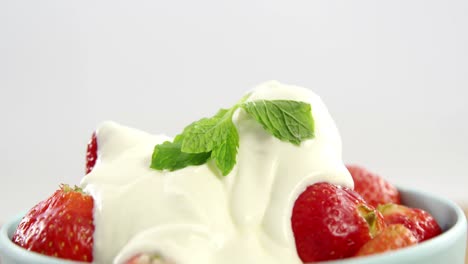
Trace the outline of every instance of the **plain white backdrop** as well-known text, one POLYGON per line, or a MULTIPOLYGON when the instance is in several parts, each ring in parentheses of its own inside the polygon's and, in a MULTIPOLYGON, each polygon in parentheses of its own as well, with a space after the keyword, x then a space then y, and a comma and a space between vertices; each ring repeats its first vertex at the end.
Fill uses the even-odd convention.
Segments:
POLYGON ((155 133, 175 134, 191 121, 213 114, 219 108, 231 105, 257 83, 273 79, 310 88, 320 95, 328 106, 342 134, 344 161, 366 165, 397 184, 419 188, 448 197, 462 203, 468 203, 468 2, 463 0, 325 1, 273 1, 259 0, 217 1, 213 0, 183 1, 63 1, 16 1, 0 0, 0 87, 1 143, 0 222, 30 207, 53 192, 60 183, 78 184, 84 173, 85 146, 92 131, 101 121, 112 120, 155 133))

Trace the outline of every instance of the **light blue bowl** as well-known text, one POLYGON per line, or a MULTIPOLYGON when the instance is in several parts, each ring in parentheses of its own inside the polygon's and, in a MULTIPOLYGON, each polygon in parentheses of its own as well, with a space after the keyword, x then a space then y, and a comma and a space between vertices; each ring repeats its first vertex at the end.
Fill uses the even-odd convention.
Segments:
MULTIPOLYGON (((456 204, 449 200, 419 191, 400 188, 403 204, 413 207, 421 208, 430 212, 437 220, 443 230, 443 234, 414 246, 382 254, 358 258, 351 258, 345 260, 322 262, 328 264, 394 264, 413 263, 436 264, 464 264, 467 236, 467 223, 466 218, 463 212, 456 204)), ((76 264, 81 262, 67 261, 42 255, 25 250, 11 242, 11 237, 22 217, 23 216, 19 216, 4 225, 0 232, 0 264, 76 264)))

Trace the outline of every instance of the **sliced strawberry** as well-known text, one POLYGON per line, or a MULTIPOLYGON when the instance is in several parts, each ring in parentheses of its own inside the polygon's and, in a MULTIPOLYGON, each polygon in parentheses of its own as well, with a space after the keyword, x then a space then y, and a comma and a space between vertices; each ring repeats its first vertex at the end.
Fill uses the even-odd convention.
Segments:
POLYGON ((375 254, 410 246, 418 243, 417 239, 410 230, 403 225, 399 224, 391 225, 386 227, 382 232, 362 246, 356 254, 356 256, 362 256, 375 254))
POLYGON ((346 165, 354 181, 354 190, 360 194, 368 203, 375 207, 376 207, 380 204, 393 203, 400 204, 400 194, 397 188, 377 174, 370 171, 363 167, 355 165, 346 165))
POLYGON ((441 229, 437 222, 433 216, 427 212, 421 209, 415 208, 410 208, 402 205, 392 204, 387 204, 377 207, 384 217, 385 222, 389 225, 396 224, 402 224, 413 232, 414 236, 418 239, 419 242, 426 240, 441 234, 441 229))
POLYGON ((87 145, 86 162, 86 169, 85 167, 86 174, 87 174, 92 171, 96 163, 98 154, 97 153, 98 147, 96 134, 94 131, 93 133, 90 140, 87 145))
POLYGON ((157 255, 139 254, 130 259, 124 264, 173 264, 172 262, 162 259, 161 257, 157 255))
POLYGON ((60 258, 88 262, 92 262, 93 234, 94 230, 93 217, 93 209, 94 203, 92 197, 83 193, 78 187, 72 188, 67 185, 63 185, 52 196, 33 207, 25 216, 20 223, 12 237, 12 241, 23 248, 43 254, 60 258))
POLYGON ((292 228, 294 233, 298 254, 303 262, 311 262, 345 258, 352 256, 357 252, 359 248, 382 230, 385 226, 382 215, 371 206, 367 204, 359 194, 350 189, 327 183, 317 183, 309 187, 299 196, 294 205, 292 217, 292 228))

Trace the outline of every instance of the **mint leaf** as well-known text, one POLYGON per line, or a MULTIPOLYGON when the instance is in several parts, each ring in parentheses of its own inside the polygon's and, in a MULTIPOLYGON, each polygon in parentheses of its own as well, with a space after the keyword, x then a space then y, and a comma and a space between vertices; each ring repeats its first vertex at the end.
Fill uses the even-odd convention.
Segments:
POLYGON ((224 140, 215 146, 211 154, 211 158, 216 161, 215 162, 217 166, 220 170, 223 176, 228 175, 231 170, 232 170, 236 163, 237 149, 239 145, 239 137, 236 126, 232 122, 225 122, 221 124, 222 128, 224 131, 224 140))
POLYGON ((186 127, 183 132, 182 151, 189 153, 194 153, 207 152, 213 150, 215 146, 221 144, 227 137, 226 129, 230 126, 234 126, 232 122, 232 112, 228 109, 220 109, 216 115, 211 118, 204 118, 197 121, 186 127))
POLYGON ((188 153, 196 153, 211 152, 211 159, 213 159, 224 177, 233 169, 236 162, 237 149, 239 145, 239 136, 236 128, 232 121, 232 116, 235 110, 239 106, 235 106, 230 109, 221 109, 216 115, 211 118, 205 118, 193 123, 184 129, 181 151, 188 153))
POLYGON ((204 118, 194 122, 185 128, 183 132, 174 139, 173 143, 167 142, 156 146, 153 154, 151 168, 158 169, 165 169, 174 170, 186 167, 192 165, 200 165, 206 163, 209 158, 213 159, 216 165, 220 170, 223 176, 227 175, 235 165, 236 161, 237 149, 239 145, 239 136, 236 128, 232 121, 232 116, 235 110, 239 107, 237 105, 230 109, 222 109, 214 116, 210 118, 204 118))
POLYGON ((310 104, 304 102, 285 100, 257 100, 259 101, 248 102, 241 105, 241 106, 246 112, 257 120, 264 128, 267 131, 282 141, 288 141, 298 146, 303 140, 313 138, 314 136, 314 121, 311 112, 311 108, 310 104))
POLYGON ((210 157, 211 153, 210 152, 204 153, 185 153, 181 151, 181 143, 174 143, 167 141, 163 143, 155 146, 150 167, 157 170, 162 170, 166 169, 172 171, 184 168, 191 165, 201 165, 207 162, 210 157))
POLYGON ((187 126, 182 133, 176 136, 172 143, 168 141, 155 146, 152 158, 151 168, 159 170, 177 170, 193 165, 200 165, 206 163, 209 159, 213 160, 224 177, 232 171, 236 163, 237 150, 239 146, 239 135, 237 129, 232 121, 232 116, 237 109, 241 107, 270 133, 281 140, 298 145, 304 140, 314 137, 314 121, 311 114, 311 106, 303 102, 283 100, 262 100, 245 103, 247 96, 230 109, 221 109, 212 118, 203 118, 187 126))

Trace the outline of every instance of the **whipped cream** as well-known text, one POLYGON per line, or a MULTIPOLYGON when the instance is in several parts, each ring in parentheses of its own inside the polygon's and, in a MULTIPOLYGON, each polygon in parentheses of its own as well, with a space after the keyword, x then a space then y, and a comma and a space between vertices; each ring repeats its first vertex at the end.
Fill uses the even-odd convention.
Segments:
POLYGON ((253 89, 247 101, 280 99, 303 101, 311 104, 315 127, 315 139, 303 141, 299 146, 281 141, 269 134, 239 107, 232 119, 238 129, 240 141, 236 165, 229 175, 223 177, 212 163, 184 168, 173 172, 150 169, 151 157, 155 145, 172 139, 162 135, 153 135, 111 122, 105 122, 97 130, 99 152, 98 165, 82 180, 82 185, 95 199, 94 263, 123 263, 131 257, 140 253, 157 254, 178 264, 229 264, 248 263, 265 264, 302 263, 297 254, 290 220, 295 200, 311 184, 324 181, 353 188, 353 181, 341 159, 341 140, 335 124, 320 97, 307 89, 271 81, 264 83, 253 89))

